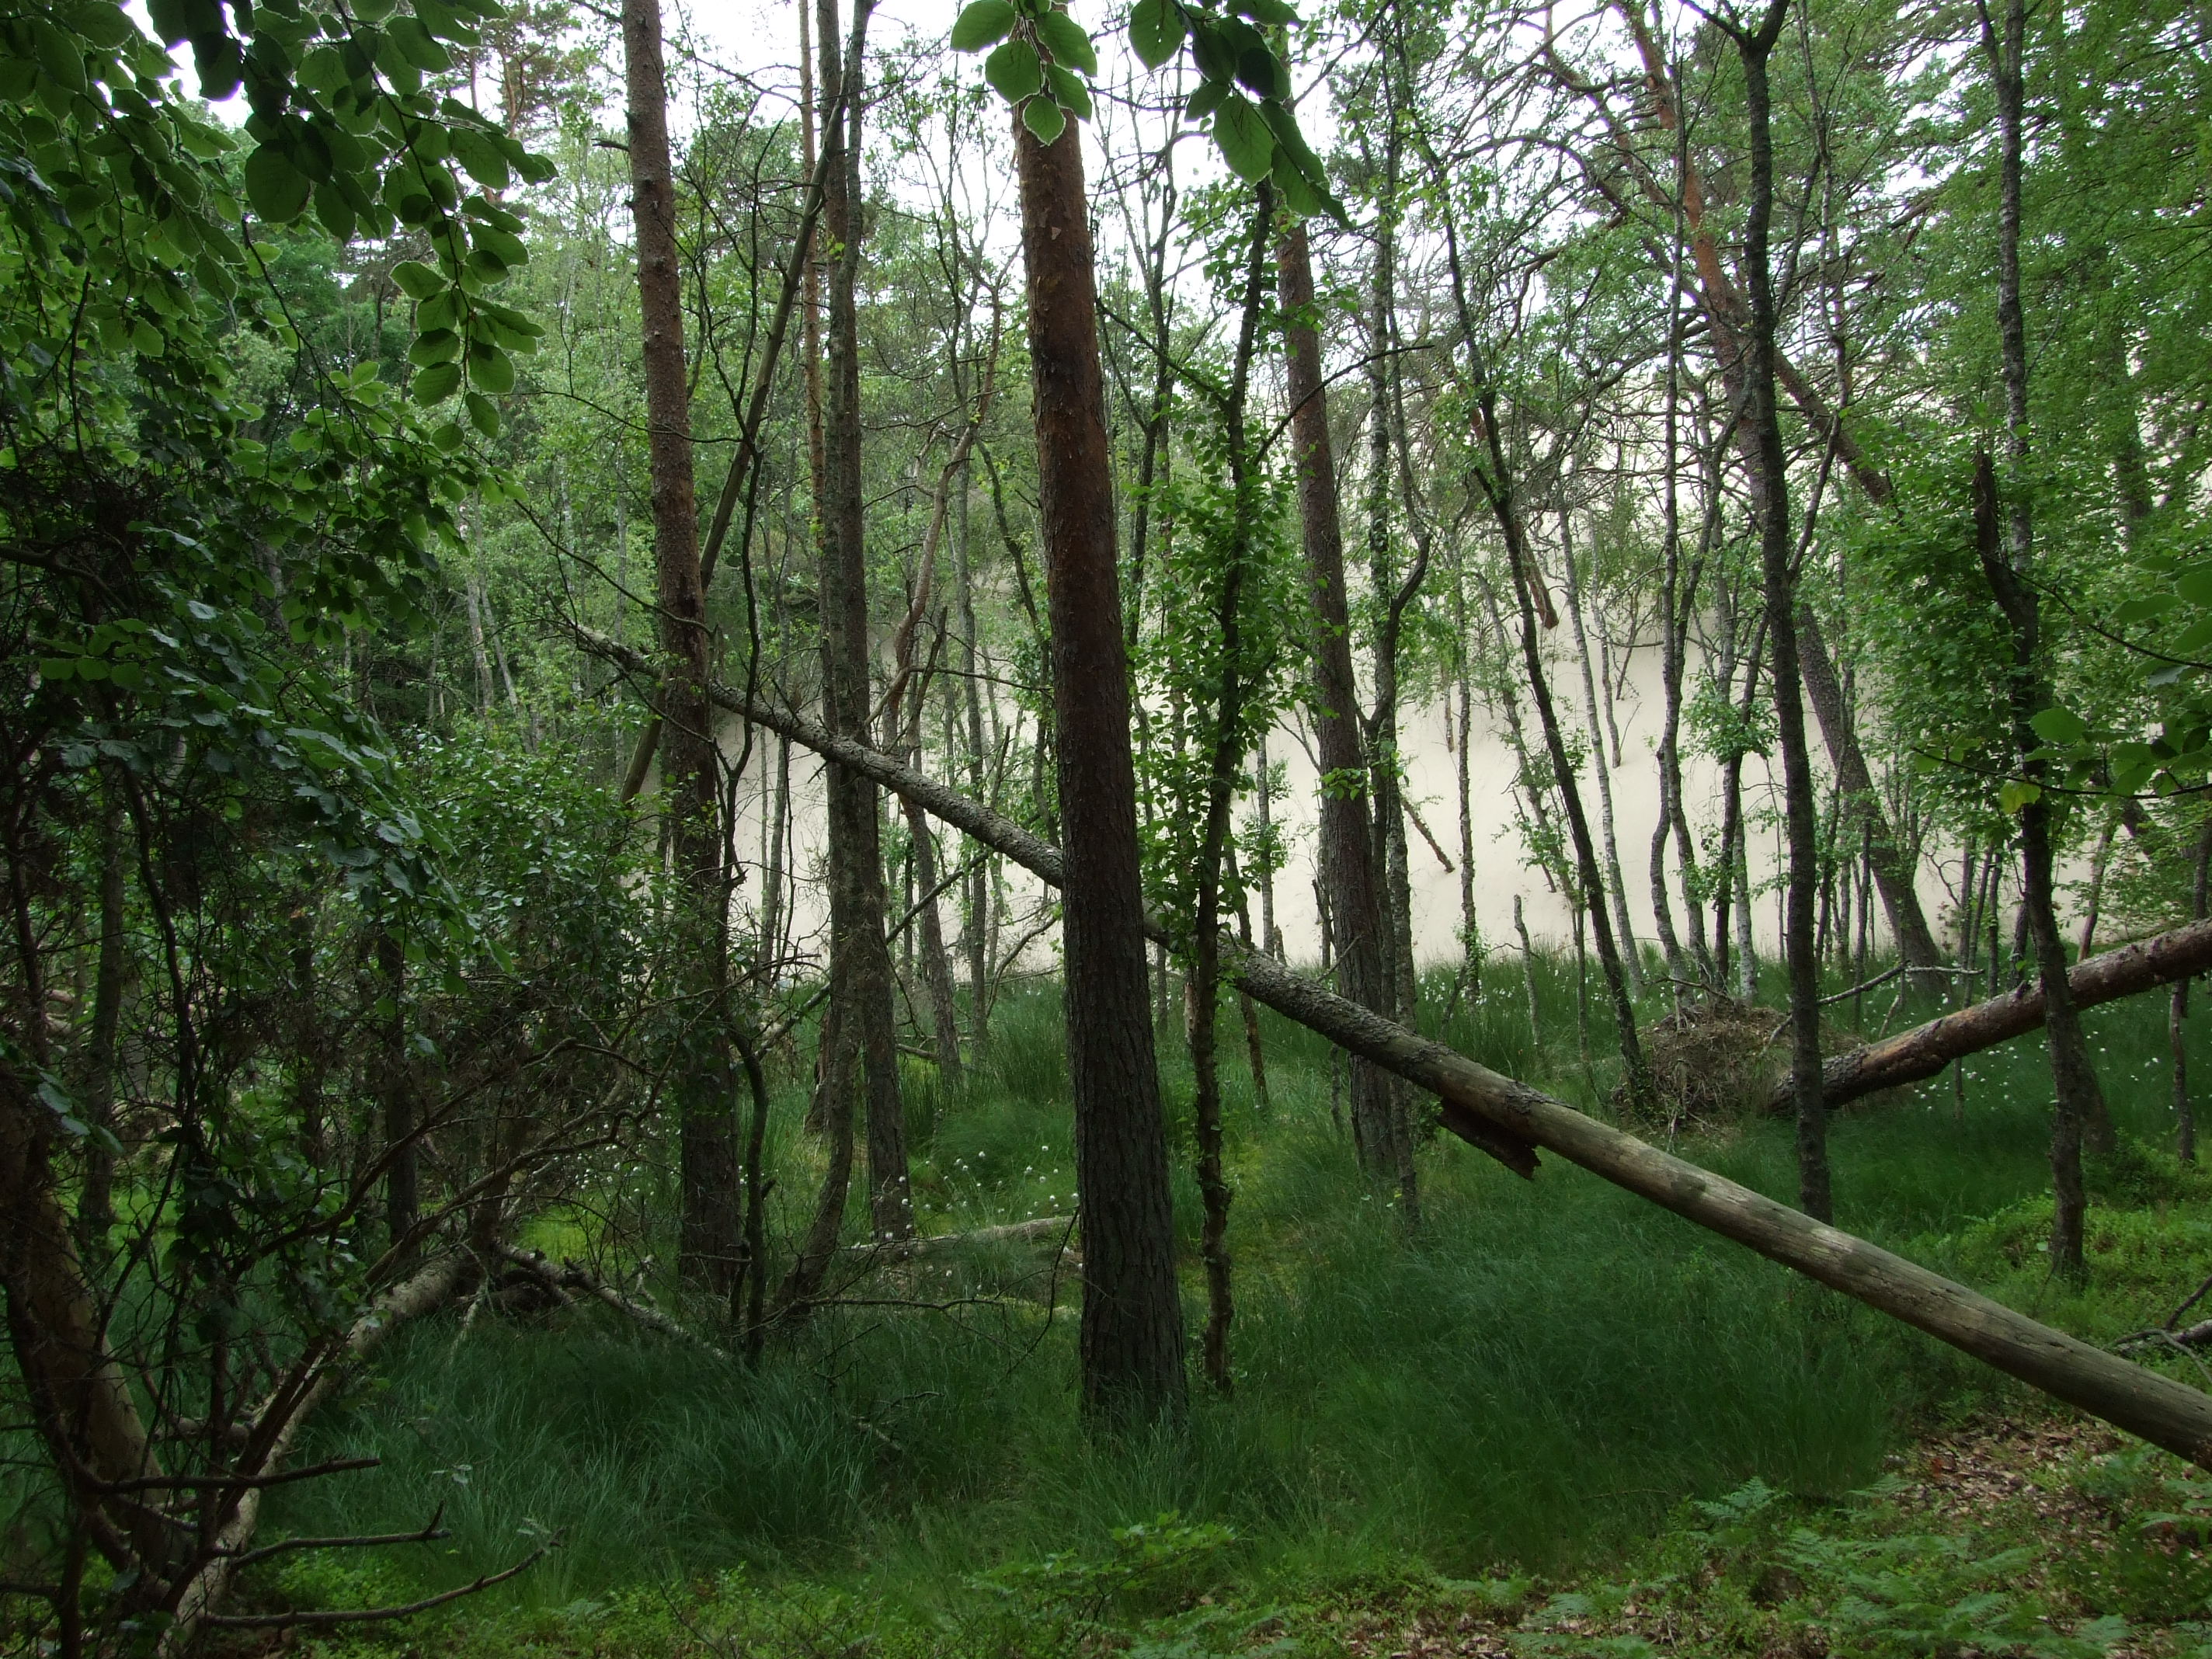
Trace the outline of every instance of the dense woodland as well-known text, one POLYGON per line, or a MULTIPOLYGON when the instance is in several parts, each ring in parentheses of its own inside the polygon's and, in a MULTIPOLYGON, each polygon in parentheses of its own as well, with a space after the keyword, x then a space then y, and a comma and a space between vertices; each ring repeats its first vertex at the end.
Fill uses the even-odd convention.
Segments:
POLYGON ((268 1650, 718 1653, 2185 1653, 2212 1638, 2209 1213, 2192 1106, 2212 870, 2212 39, 2203 9, 2155 0, 1800 0, 1561 9, 1445 0, 991 0, 875 16, 871 0, 666 12, 654 0, 13 0, 0 21, 0 809, 8 912, 0 994, 0 1649, 61 1655, 268 1650), (2047 1521, 1920 1520, 1893 1473, 1962 1423, 2064 1443, 2039 1477, 2094 1518, 2056 1555, 2047 1521))

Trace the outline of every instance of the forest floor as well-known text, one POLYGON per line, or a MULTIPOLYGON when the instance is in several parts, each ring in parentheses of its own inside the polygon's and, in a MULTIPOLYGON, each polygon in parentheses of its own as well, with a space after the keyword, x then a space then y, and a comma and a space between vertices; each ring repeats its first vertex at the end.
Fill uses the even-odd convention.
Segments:
MULTIPOLYGON (((1052 1252, 1005 1250, 868 1282, 749 1372, 583 1309, 528 1319, 434 1322, 410 1333, 304 1455, 377 1456, 377 1469, 288 1490, 271 1525, 304 1534, 407 1531, 438 1507, 449 1542, 299 1564, 246 1593, 265 1607, 340 1608, 401 1601, 461 1585, 552 1539, 558 1547, 523 1577, 405 1624, 236 1638, 238 1655, 283 1648, 336 1658, 1073 1659, 1218 1655, 1902 1656, 2212 1655, 2212 1480, 2052 1407, 1923 1339, 1565 1167, 1522 1182, 1448 1141, 1425 1154, 1422 1224, 1413 1231, 1348 1167, 1324 1047, 1267 1023, 1268 1094, 1230 1075, 1238 1302, 1234 1398, 1197 1397, 1183 1435, 1102 1447, 1073 1415, 1071 1297, 1052 1252)), ((1841 1223, 2093 1341, 2158 1326, 2212 1271, 2212 1177, 2169 1158, 2163 998, 2096 1011, 2092 1030, 2124 1147, 2094 1168, 2089 1286, 2069 1291, 2045 1269, 2047 1082, 2038 1043, 1978 1055, 1960 1078, 1838 1115, 1832 1138, 1841 1223)), ((1065 1212, 1070 1182, 1055 1004, 1039 994, 1009 1006, 963 1092, 939 1099, 914 1073, 915 1192, 932 1233, 1065 1212)), ((1437 996, 1432 1027, 1456 1045, 1602 1110, 1611 1080, 1577 1041, 1572 980, 1548 963, 1539 1042, 1519 983, 1473 1004, 1437 996)), ((1793 1188, 1787 1126, 1752 1120, 1683 1138, 1684 1154, 1778 1197, 1793 1188)), ((1196 1199, 1182 1176, 1177 1218, 1194 1236, 1196 1199)), ((1163 1047, 1170 1103, 1188 1091, 1163 1047)))

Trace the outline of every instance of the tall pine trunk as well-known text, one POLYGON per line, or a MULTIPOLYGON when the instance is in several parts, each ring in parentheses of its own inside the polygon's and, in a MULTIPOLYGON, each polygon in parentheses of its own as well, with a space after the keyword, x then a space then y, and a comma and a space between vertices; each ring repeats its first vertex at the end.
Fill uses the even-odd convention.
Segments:
POLYGON ((1079 132, 1073 121, 1050 146, 1042 143, 1014 115, 1048 616, 1063 883, 1064 994, 1085 1263, 1080 1348, 1084 1407, 1095 1421, 1136 1421, 1179 1417, 1185 1405, 1184 1334, 1176 1277, 1165 1127, 1156 1066, 1145 953, 1127 664, 1116 562, 1111 465, 1098 342, 1093 258, 1079 132))

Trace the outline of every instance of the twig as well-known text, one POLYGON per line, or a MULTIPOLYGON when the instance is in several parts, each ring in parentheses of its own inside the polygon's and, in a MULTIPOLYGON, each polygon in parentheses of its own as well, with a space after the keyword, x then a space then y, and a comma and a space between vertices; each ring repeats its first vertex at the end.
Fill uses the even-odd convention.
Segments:
POLYGON ((229 1556, 237 1569, 283 1553, 303 1550, 352 1547, 370 1547, 441 1540, 452 1535, 441 1527, 442 1504, 422 1529, 410 1533, 386 1534, 289 1539, 229 1556))
POLYGON ((270 1614, 203 1614, 200 1622, 211 1626, 239 1629, 330 1626, 386 1620, 407 1617, 476 1594, 520 1575, 545 1555, 554 1546, 550 1540, 513 1565, 496 1573, 483 1576, 466 1585, 404 1605, 362 1609, 306 1610, 270 1614))

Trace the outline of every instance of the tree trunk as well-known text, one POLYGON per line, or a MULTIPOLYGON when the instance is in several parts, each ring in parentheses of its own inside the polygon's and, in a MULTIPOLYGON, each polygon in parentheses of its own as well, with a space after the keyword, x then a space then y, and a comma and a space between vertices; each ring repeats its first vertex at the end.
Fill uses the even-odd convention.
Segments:
POLYGON ((1784 938, 1792 1033, 1791 1050, 1801 1208, 1821 1221, 1832 1214, 1831 1180, 1826 1153, 1826 1114, 1821 1097, 1819 964, 1815 949, 1815 908, 1819 875, 1816 807, 1803 716, 1798 647, 1798 613, 1785 456, 1775 393, 1775 309, 1768 248, 1774 196, 1768 63, 1789 0, 1772 0, 1759 31, 1735 35, 1746 82, 1752 182, 1744 252, 1752 301, 1742 373, 1747 392, 1743 423, 1752 444, 1752 491, 1759 529, 1768 645, 1769 683, 1782 755, 1788 864, 1784 938))
MULTIPOLYGON (((666 85, 659 0, 624 0, 622 15, 628 106, 629 160, 640 287, 660 650, 667 663, 659 693, 661 787, 685 921, 685 947, 696 954, 690 973, 702 992, 720 982, 717 942, 724 896, 718 821, 720 764, 705 690, 711 667, 700 561, 672 156, 666 119, 666 85)), ((679 1273, 718 1296, 727 1295, 741 1246, 738 1158, 720 1010, 689 1024, 671 1073, 671 1093, 679 1116, 682 1207, 679 1273)))
MULTIPOLYGON (((864 518, 856 281, 862 234, 860 155, 865 37, 873 0, 854 0, 850 40, 840 50, 837 0, 818 0, 817 26, 823 100, 846 114, 821 134, 824 230, 838 256, 830 269, 819 592, 824 665, 824 713, 830 730, 868 744, 872 702, 864 518)), ((832 998, 861 1055, 872 1233, 879 1241, 908 1237, 914 1229, 898 1062, 894 974, 885 933, 886 907, 878 793, 867 781, 833 769, 826 781, 832 998)))
MULTIPOLYGON (((2177 1158, 2185 1164, 2197 1163, 2197 1140, 2192 1103, 2188 1091, 2185 1021, 2188 1009, 2190 976, 2176 980, 2169 1004, 2168 1035, 2172 1068, 2172 1093, 2175 1116, 2177 1158)), ((2208 820, 2199 835, 2196 854, 2192 896, 2192 916, 2200 926, 2206 921, 2209 900, 2212 900, 2212 820, 2208 820)), ((2086 1006, 2076 988, 2076 1006, 2086 1006)))
POLYGON ((1569 614, 1578 658, 1595 776, 1598 786, 1601 835, 1608 896, 1632 994, 1640 997, 1644 989, 1642 969, 1626 896, 1626 886, 1619 853, 1601 707, 1594 679, 1569 509, 1563 500, 1560 511, 1561 544, 1569 614))
MULTIPOLYGON (((1311 321, 1314 299, 1310 252, 1303 223, 1286 230, 1278 247, 1279 295, 1288 318, 1285 368, 1307 584, 1312 604, 1312 693, 1310 708, 1321 774, 1318 822, 1320 880, 1326 893, 1340 986, 1350 1000, 1382 1013, 1391 1006, 1382 910, 1374 860, 1374 824, 1369 811, 1369 763, 1359 728, 1340 514, 1318 334, 1311 321)), ((1396 1109, 1390 1079, 1356 1060, 1351 1067, 1351 1121, 1360 1166, 1373 1176, 1393 1176, 1398 1170, 1396 1109)))
POLYGON ((1111 466, 1098 349, 1093 261, 1079 133, 1073 121, 1051 146, 1042 143, 1014 115, 1051 647, 1060 823, 1064 826, 1064 991, 1085 1267, 1080 1346, 1084 1406, 1095 1420, 1139 1420, 1180 1417, 1185 1400, 1184 1350, 1164 1117, 1155 1062, 1146 965, 1127 672, 1115 556, 1111 466))
POLYGON ((414 1231, 419 1214, 419 1158, 416 1100, 407 1048, 404 993, 404 954, 398 938, 380 923, 374 934, 380 1000, 389 1003, 390 1013, 380 1017, 380 1047, 375 1059, 375 1087, 380 1103, 386 1159, 386 1222, 388 1243, 397 1248, 414 1231))
MULTIPOLYGON (((1823 1097, 1829 1107, 1936 1076, 1954 1061, 2044 1026, 2047 1004, 2040 978, 2006 993, 1829 1059, 1824 1066, 1823 1097)), ((2076 963, 2066 975, 2071 1006, 2076 1011, 2130 997, 2166 984, 2185 985, 2189 979, 2212 969, 2212 927, 2201 921, 2076 963)), ((1788 1109, 1792 1094, 1783 1085, 1769 1096, 1765 1109, 1776 1114, 1788 1109)))

